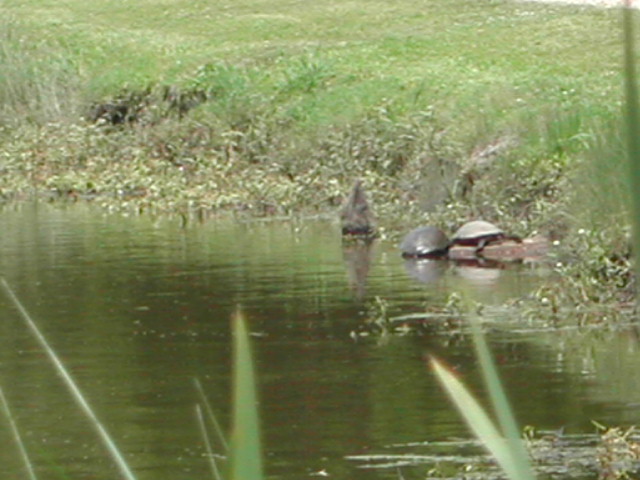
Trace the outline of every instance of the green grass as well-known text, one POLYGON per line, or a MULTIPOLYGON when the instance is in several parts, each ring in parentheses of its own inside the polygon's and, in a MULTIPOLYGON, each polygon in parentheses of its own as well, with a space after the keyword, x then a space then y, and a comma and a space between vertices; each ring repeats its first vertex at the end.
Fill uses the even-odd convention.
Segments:
POLYGON ((558 114, 558 108, 578 114, 584 109, 585 118, 603 108, 601 101, 617 86, 616 37, 610 34, 617 28, 617 19, 611 12, 503 2, 435 1, 425 5, 408 2, 319 2, 312 6, 286 1, 205 4, 201 2, 139 3, 134 7, 109 0, 93 3, 65 2, 64 6, 34 0, 23 2, 4 2, 3 11, 15 18, 28 43, 44 43, 63 49, 84 83, 85 97, 95 99, 113 94, 123 87, 142 88, 150 83, 192 83, 203 64, 230 66, 234 74, 228 77, 241 97, 258 97, 280 115, 310 129, 356 120, 381 104, 393 106, 394 117, 431 107, 443 112, 444 122, 454 123, 457 136, 475 135, 479 124, 488 124, 492 130, 516 128, 521 116, 535 118, 558 114))
MULTIPOLYGON (((354 119, 386 98, 398 104, 401 112, 436 104, 447 110, 460 109, 461 118, 478 118, 475 110, 493 97, 508 102, 502 109, 538 111, 546 106, 575 108, 575 100, 582 96, 604 95, 612 89, 617 63, 614 53, 620 42, 610 33, 617 28, 617 19, 609 12, 504 2, 435 1, 425 5, 412 2, 316 2, 312 6, 296 2, 272 0, 267 2, 216 2, 215 6, 202 2, 137 2, 135 6, 104 0, 90 4, 74 1, 61 5, 32 0, 23 2, 5 1, 2 10, 18 20, 26 35, 41 42, 61 43, 78 67, 90 93, 108 95, 125 85, 142 87, 149 83, 171 83, 187 81, 202 64, 220 63, 237 66, 249 77, 257 71, 260 77, 250 90, 266 96, 284 92, 288 106, 304 108, 313 122, 335 122, 336 118, 354 119), (280 87, 291 83, 291 71, 304 65, 317 65, 324 80, 311 89, 296 90, 297 96, 280 87)), ((508 111, 485 112, 493 117, 512 116, 508 111)))
MULTIPOLYGON (((386 207, 403 192, 421 202, 432 193, 420 185, 434 175, 433 158, 460 170, 468 169, 467 159, 476 150, 505 137, 513 138, 512 146, 500 155, 490 175, 476 184, 476 215, 495 217, 501 205, 512 201, 516 189, 516 204, 533 202, 540 182, 552 175, 566 176, 584 152, 619 113, 619 52, 619 16, 612 10, 500 1, 432 1, 425 5, 405 0, 389 4, 382 2, 317 2, 312 5, 286 1, 216 3, 215 7, 204 2, 138 2, 133 6, 112 1, 56 3, 32 0, 3 2, 3 18, 11 18, 11 34, 1 39, 10 65, 18 68, 15 80, 0 84, 0 108, 6 118, 50 121, 52 115, 41 114, 47 99, 74 97, 58 116, 80 118, 79 104, 112 98, 123 91, 168 84, 210 92, 210 101, 189 114, 196 125, 168 125, 170 144, 180 143, 177 155, 194 160, 194 130, 204 125, 217 133, 209 146, 215 153, 232 148, 239 159, 270 161, 274 166, 260 177, 280 183, 282 174, 293 178, 295 186, 265 202, 284 206, 277 211, 287 213, 307 207, 292 192, 316 178, 324 183, 340 174, 340 188, 324 189, 322 198, 334 198, 359 174, 378 184, 389 178, 392 189, 376 198, 386 207), (42 95, 40 85, 52 84, 62 95, 42 95), (524 180, 513 187, 514 174, 524 180)), ((14 131, 2 148, 14 154, 34 151, 34 142, 43 143, 42 161, 74 172, 37 172, 47 183, 38 187, 86 190, 92 185, 113 191, 113 182, 105 186, 92 170, 78 171, 74 161, 84 149, 90 156, 107 156, 130 164, 132 152, 91 151, 64 127, 16 140, 14 131), (62 144, 46 140, 46 136, 71 137, 62 144)), ((119 140, 121 146, 134 144, 133 166, 153 171, 149 138, 167 134, 163 126, 119 140)), ((187 184, 174 189, 159 176, 152 178, 164 197, 190 188, 187 184)), ((252 196, 236 186, 247 182, 240 177, 224 196, 252 196)), ((190 200, 179 195, 168 209, 187 204, 200 194, 195 190, 190 200)), ((136 173, 125 164, 122 175, 135 181, 136 173)), ((409 204, 412 218, 421 205, 409 204)), ((229 203, 223 200, 213 202, 214 209, 229 203)))

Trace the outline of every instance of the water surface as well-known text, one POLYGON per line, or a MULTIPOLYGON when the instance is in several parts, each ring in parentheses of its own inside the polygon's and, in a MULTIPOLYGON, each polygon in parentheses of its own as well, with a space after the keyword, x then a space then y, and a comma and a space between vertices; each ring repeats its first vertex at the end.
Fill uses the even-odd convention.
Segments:
MULTIPOLYGON (((636 331, 543 330, 495 306, 530 294, 549 270, 543 266, 470 270, 446 264, 406 264, 388 242, 377 243, 370 251, 343 248, 335 222, 265 222, 213 221, 183 225, 176 219, 111 215, 87 205, 56 206, 42 204, 5 207, 0 213, 0 264, 2 272, 76 379, 140 479, 211 479, 194 412, 199 399, 193 381, 199 379, 222 425, 229 426, 230 316, 240 304, 250 322, 259 377, 266 466, 270 478, 297 479, 325 472, 335 479, 397 479, 396 469, 364 460, 366 455, 413 456, 431 452, 428 442, 468 439, 469 434, 426 367, 425 356, 435 354, 457 369, 464 381, 481 392, 479 376, 463 318, 438 316, 403 335, 385 335, 366 323, 384 308, 392 316, 422 312, 441 312, 452 292, 460 292, 484 303, 490 342, 521 424, 578 434, 593 433, 592 419, 608 424, 631 424, 640 421, 640 384, 635 373, 640 362, 636 331)), ((0 382, 41 479, 70 478, 112 479, 118 476, 115 467, 8 298, 1 297, 2 335, 0 382)), ((15 449, 7 447, 0 454, 6 478, 27 478, 15 449)), ((414 461, 402 470, 405 478, 424 478, 430 465, 414 461)), ((458 444, 442 449, 442 454, 465 453, 458 444)), ((5 445, 12 445, 8 427, 0 430, 5 445)))

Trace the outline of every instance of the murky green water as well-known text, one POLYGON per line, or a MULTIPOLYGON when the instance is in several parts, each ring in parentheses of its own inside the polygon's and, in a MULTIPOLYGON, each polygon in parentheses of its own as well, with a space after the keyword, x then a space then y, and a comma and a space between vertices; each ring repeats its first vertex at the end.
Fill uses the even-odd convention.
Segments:
MULTIPOLYGON (((438 318, 405 336, 362 335, 369 306, 380 296, 392 315, 415 313, 443 305, 450 292, 461 290, 490 306, 528 294, 547 271, 542 267, 496 270, 454 268, 446 264, 407 266, 392 246, 378 245, 371 251, 343 250, 336 225, 329 222, 287 223, 210 222, 182 227, 177 220, 114 216, 86 206, 25 205, 0 211, 0 270, 58 352, 141 479, 210 479, 194 410, 199 400, 193 381, 199 379, 222 425, 228 425, 230 354, 229 328, 231 312, 241 303, 251 324, 257 360, 267 471, 271 478, 298 479, 324 472, 337 479, 397 479, 396 468, 379 468, 394 455, 415 465, 402 468, 405 478, 425 478, 433 448, 424 443, 470 437, 424 363, 427 354, 436 354, 457 368, 464 380, 476 388, 479 382, 473 349, 459 322, 438 318), (370 461, 364 455, 384 455, 384 461, 370 461)), ((608 424, 640 422, 640 355, 634 331, 539 330, 537 323, 498 317, 491 319, 490 339, 520 422, 544 429, 560 429, 576 434, 593 432, 592 419, 608 424)), ((6 296, 0 298, 1 325, 0 383, 41 478, 117 479, 117 470, 6 296)), ((27 478, 12 443, 7 422, 2 419, 0 460, 6 478, 27 478)), ((464 453, 460 444, 440 448, 438 455, 464 453)))

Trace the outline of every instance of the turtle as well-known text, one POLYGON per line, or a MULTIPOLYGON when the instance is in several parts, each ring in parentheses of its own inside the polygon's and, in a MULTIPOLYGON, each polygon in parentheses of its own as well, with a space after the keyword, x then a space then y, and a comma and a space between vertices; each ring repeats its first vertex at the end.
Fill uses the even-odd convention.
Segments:
POLYGON ((522 241, 519 237, 506 234, 502 229, 489 222, 481 220, 476 220, 465 223, 455 233, 451 242, 451 246, 458 245, 476 247, 476 253, 480 253, 485 247, 491 243, 501 241, 507 239, 521 243, 522 241))
POLYGON ((342 228, 342 236, 375 237, 375 232, 374 217, 367 201, 362 182, 359 178, 355 183, 351 192, 344 204, 340 212, 340 216, 342 228))
POLYGON ((406 258, 436 258, 446 256, 450 243, 448 237, 439 228, 432 226, 424 226, 415 229, 408 233, 401 242, 399 247, 402 252, 402 256, 406 258))

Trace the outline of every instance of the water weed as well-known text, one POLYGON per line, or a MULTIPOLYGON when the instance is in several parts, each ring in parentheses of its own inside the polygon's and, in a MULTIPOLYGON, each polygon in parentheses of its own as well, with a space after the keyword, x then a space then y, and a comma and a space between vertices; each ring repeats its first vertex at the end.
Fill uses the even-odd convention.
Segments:
POLYGON ((600 433, 600 442, 597 454, 597 458, 599 466, 599 478, 603 480, 615 480, 633 478, 638 472, 637 463, 640 456, 640 445, 635 427, 624 429, 620 427, 612 427, 608 428, 594 421, 594 424, 600 433))

